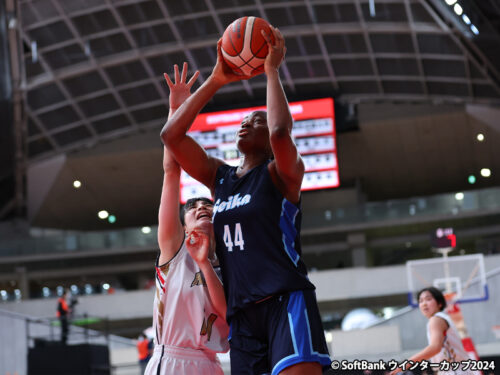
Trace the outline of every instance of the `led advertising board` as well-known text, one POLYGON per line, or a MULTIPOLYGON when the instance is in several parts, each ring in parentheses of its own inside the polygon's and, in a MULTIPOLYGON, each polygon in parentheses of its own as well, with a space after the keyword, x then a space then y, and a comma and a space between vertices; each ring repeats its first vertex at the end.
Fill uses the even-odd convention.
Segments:
MULTIPOLYGON (((333 98, 326 98, 288 103, 294 122, 292 133, 299 152, 305 164, 305 173, 302 185, 302 191, 332 188, 339 186, 334 107, 333 98)), ((204 147, 209 155, 222 159, 228 164, 235 166, 239 164, 240 155, 235 142, 236 134, 244 117, 256 110, 266 110, 265 106, 199 114, 193 124, 188 134, 204 147)), ((190 198, 200 196, 211 197, 209 189, 192 178, 182 170, 180 191, 182 204, 190 198)))

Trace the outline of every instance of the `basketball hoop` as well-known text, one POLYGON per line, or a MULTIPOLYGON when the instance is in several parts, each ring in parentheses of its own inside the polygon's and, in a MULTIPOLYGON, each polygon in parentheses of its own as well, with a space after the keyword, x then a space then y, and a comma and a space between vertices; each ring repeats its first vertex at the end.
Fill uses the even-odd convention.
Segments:
MULTIPOLYGON (((458 297, 456 292, 452 292, 450 293, 444 293, 444 295, 446 302, 450 304, 454 304, 457 298, 458 297)), ((434 286, 436 286, 435 284, 434 286)))
POLYGON ((492 326, 492 330, 495 335, 496 339, 500 340, 500 325, 494 325, 496 326, 492 326))

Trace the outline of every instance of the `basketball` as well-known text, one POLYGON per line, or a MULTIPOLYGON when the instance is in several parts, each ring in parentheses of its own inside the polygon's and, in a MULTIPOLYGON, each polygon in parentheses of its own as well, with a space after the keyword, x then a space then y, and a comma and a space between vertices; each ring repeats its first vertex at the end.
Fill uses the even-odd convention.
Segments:
POLYGON ((274 37, 271 31, 269 23, 264 19, 257 17, 250 16, 240 18, 231 23, 226 29, 223 35, 221 50, 225 61, 235 74, 239 75, 250 76, 256 73, 262 73, 264 70, 264 62, 268 52, 268 48, 267 43, 261 33, 261 29, 267 34, 271 36, 271 39, 274 43, 274 37))

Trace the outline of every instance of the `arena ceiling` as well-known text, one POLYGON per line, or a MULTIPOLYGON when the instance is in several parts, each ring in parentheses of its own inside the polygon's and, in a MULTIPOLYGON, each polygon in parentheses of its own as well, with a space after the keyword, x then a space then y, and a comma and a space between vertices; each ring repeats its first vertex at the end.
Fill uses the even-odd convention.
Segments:
MULTIPOLYGON (((93 146, 103 141, 142 131, 161 128, 168 110, 168 91, 161 74, 171 71, 173 64, 188 61, 191 69, 200 69, 199 85, 209 74, 216 60, 215 44, 227 25, 237 18, 252 15, 264 18, 281 30, 286 38, 287 56, 281 72, 288 97, 301 98, 336 96, 349 103, 378 102, 475 103, 499 105, 500 101, 499 46, 500 8, 494 0, 468 1, 462 9, 479 32, 477 36, 443 0, 302 0, 298 1, 230 0, 195 0, 187 1, 165 0, 19 0, 18 5, 21 42, 23 46, 22 84, 27 122, 27 153, 30 161, 93 146)), ((265 79, 261 76, 251 80, 232 84, 219 91, 210 106, 214 109, 245 104, 263 104, 265 96, 265 79)))

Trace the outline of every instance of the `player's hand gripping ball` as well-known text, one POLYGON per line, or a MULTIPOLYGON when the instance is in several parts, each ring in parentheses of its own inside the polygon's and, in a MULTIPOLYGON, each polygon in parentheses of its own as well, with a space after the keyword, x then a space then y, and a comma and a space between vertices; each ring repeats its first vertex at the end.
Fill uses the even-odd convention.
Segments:
POLYGON ((267 21, 258 17, 243 17, 236 20, 227 27, 222 38, 222 42, 221 51, 225 61, 235 74, 246 76, 250 76, 255 75, 264 71, 264 62, 268 53, 268 45, 262 34, 262 30, 271 37, 271 42, 274 43, 274 36, 267 21))

